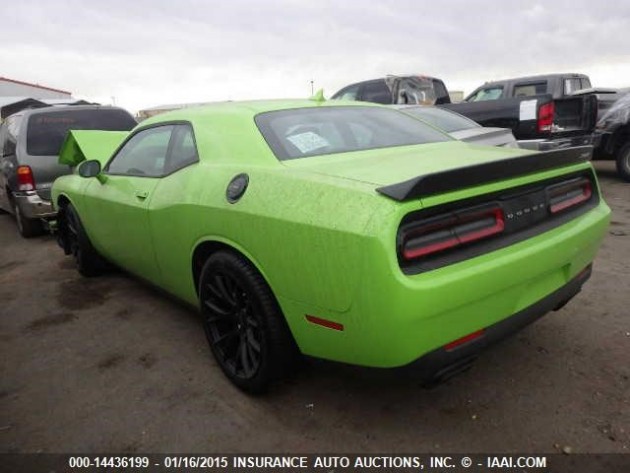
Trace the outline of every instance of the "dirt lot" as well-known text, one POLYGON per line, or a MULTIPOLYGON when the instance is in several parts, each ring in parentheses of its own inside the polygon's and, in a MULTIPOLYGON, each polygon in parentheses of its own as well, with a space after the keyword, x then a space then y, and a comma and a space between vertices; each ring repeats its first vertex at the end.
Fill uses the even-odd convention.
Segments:
POLYGON ((561 311, 552 313, 511 339, 488 351, 472 370, 433 390, 423 390, 413 382, 366 370, 312 361, 298 377, 277 387, 265 397, 248 397, 231 386, 213 361, 195 312, 121 272, 95 279, 82 279, 50 236, 28 241, 18 237, 12 217, 0 214, 0 452, 406 452, 555 452, 568 446, 574 452, 630 452, 630 187, 615 176, 611 163, 597 163, 605 195, 614 212, 610 232, 595 263, 593 277, 580 295, 561 311))

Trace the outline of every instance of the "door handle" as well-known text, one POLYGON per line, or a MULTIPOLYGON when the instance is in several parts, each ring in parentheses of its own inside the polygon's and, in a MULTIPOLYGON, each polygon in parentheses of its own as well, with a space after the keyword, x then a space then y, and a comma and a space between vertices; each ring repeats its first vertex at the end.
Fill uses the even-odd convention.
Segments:
POLYGON ((143 200, 147 198, 149 194, 147 191, 136 190, 135 193, 135 195, 138 199, 143 200))

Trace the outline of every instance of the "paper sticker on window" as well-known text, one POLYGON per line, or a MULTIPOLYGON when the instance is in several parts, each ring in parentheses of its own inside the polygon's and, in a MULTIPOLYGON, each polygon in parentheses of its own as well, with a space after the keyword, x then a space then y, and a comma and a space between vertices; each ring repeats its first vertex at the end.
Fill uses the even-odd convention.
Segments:
POLYGON ((537 100, 528 100, 520 102, 520 109, 519 118, 521 121, 528 120, 535 120, 537 117, 537 100))
POLYGON ((307 132, 301 133, 287 137, 290 142, 298 148, 301 153, 305 154, 330 145, 328 141, 319 135, 313 132, 309 131, 307 132))

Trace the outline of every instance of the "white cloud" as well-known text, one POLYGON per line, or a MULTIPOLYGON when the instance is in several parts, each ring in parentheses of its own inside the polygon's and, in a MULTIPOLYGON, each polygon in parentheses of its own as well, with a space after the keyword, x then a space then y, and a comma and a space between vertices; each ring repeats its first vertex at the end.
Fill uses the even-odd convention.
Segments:
POLYGON ((264 2, 233 0, 229 2, 148 0, 97 2, 73 0, 23 0, 6 9, 0 65, 3 76, 73 91, 78 96, 108 102, 115 96, 116 103, 133 110, 166 103, 278 97, 304 97, 310 94, 310 80, 330 94, 348 83, 392 73, 423 73, 443 78, 449 88, 468 91, 489 79, 549 72, 583 72, 592 75, 595 85, 630 86, 630 50, 630 5, 614 2, 607 8, 594 9, 591 2, 559 0, 544 5, 518 0, 503 4, 488 0, 428 2, 408 0, 384 1, 285 0, 264 2))

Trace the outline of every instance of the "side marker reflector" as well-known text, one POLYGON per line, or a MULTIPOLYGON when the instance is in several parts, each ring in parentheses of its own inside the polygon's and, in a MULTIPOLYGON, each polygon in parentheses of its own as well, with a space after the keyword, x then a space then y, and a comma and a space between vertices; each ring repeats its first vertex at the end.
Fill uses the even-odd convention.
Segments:
POLYGON ((340 331, 344 330, 343 324, 336 322, 324 319, 310 315, 305 315, 306 320, 314 324, 318 325, 335 330, 340 331))
POLYGON ((471 333, 461 338, 447 344, 443 346, 447 351, 451 351, 469 342, 478 338, 482 337, 484 333, 484 329, 471 333))

